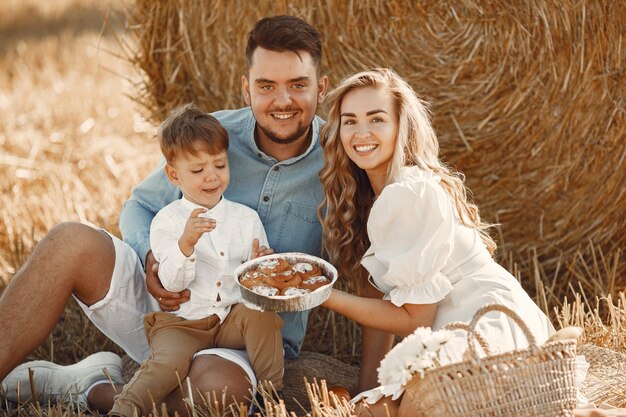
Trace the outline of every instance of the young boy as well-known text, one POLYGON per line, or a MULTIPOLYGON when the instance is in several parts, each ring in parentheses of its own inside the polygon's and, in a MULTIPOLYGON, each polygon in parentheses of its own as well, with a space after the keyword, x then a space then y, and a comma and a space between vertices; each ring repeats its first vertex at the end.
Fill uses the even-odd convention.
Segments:
POLYGON ((234 268, 249 259, 271 253, 262 224, 257 213, 246 206, 224 199, 223 194, 229 183, 228 151, 228 136, 226 131, 214 117, 187 104, 175 109, 159 128, 158 137, 161 149, 166 160, 165 171, 170 181, 181 189, 183 197, 160 210, 151 224, 150 242, 153 253, 159 264, 158 275, 167 291, 180 291, 187 288, 191 291, 190 301, 180 305, 180 309, 174 312, 154 312, 147 314, 144 321, 146 333, 152 353, 116 398, 111 414, 131 417, 137 408, 137 415, 149 415, 153 402, 157 405, 187 376, 193 355, 202 348, 219 347, 235 349, 246 349, 256 376, 260 380, 270 381, 278 391, 282 389, 284 364, 281 332, 282 320, 276 313, 251 310, 239 303, 240 295, 237 283, 233 275, 234 268))

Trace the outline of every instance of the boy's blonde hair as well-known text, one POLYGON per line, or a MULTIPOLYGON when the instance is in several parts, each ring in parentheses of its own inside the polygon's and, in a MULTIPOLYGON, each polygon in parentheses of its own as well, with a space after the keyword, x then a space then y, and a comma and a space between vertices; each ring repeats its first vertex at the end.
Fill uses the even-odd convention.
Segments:
POLYGON ((199 145, 210 154, 214 155, 228 150, 228 135, 226 130, 215 117, 195 107, 191 103, 175 108, 160 126, 157 135, 161 150, 168 164, 172 164, 180 154, 187 154, 196 155, 199 145))

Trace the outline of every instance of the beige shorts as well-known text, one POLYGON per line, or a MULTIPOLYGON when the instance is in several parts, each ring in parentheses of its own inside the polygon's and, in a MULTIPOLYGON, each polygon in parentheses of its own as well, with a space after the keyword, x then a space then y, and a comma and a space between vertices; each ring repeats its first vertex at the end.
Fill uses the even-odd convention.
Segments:
MULTIPOLYGON (((103 299, 89 306, 74 297, 92 323, 109 338, 124 350, 133 360, 140 363, 149 357, 150 351, 144 330, 143 319, 148 312, 159 311, 158 302, 147 292, 143 267, 135 251, 127 244, 115 236, 107 232, 114 243, 116 258, 114 269, 109 290, 103 299)), ((247 355, 245 351, 218 348, 201 350, 195 355, 215 355, 236 363, 244 369, 253 385, 256 386, 256 379, 247 355)))

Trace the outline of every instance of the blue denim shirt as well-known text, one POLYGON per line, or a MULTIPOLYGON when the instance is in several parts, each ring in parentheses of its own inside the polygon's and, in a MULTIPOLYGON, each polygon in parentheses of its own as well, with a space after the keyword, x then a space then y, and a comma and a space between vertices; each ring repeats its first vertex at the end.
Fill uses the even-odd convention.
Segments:
MULTIPOLYGON (((324 196, 318 174, 322 166, 322 150, 319 144, 319 135, 323 120, 316 116, 312 124, 312 143, 304 153, 296 157, 280 162, 259 150, 254 139, 255 119, 249 107, 237 110, 225 110, 212 113, 229 132, 229 145, 230 184, 225 193, 226 198, 244 204, 257 211, 265 228, 270 246, 277 252, 300 252, 320 256, 322 228, 317 216, 317 208, 324 196)), ((120 228, 124 239, 137 253, 143 264, 150 249, 149 238, 150 224, 155 214, 163 207, 182 196, 180 190, 168 181, 163 168, 165 160, 140 184, 133 189, 130 199, 125 203, 120 218, 120 228)), ((285 323, 282 330, 286 358, 299 356, 306 329, 309 311, 292 313, 280 313, 285 323)))

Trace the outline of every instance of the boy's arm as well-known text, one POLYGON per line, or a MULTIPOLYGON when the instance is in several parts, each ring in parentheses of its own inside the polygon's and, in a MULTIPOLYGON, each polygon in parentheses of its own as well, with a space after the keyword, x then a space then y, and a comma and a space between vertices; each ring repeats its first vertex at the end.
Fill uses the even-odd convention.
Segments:
POLYGON ((181 230, 177 227, 173 221, 165 216, 158 214, 153 221, 150 231, 150 243, 155 257, 159 264, 158 274, 160 281, 165 289, 172 292, 179 292, 187 288, 195 278, 195 267, 196 255, 194 250, 190 256, 186 256, 181 250, 179 244, 179 238, 181 234, 181 230))

